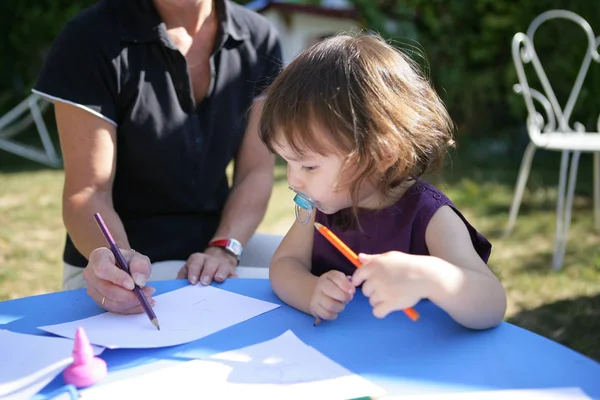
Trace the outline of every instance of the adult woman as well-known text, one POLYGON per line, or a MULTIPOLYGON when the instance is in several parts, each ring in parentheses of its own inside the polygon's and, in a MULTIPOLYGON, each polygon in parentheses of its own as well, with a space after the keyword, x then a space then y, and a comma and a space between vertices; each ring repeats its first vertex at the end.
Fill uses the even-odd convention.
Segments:
MULTIPOLYGON (((34 91, 53 100, 65 166, 63 217, 68 234, 64 253, 65 269, 63 288, 78 288, 87 283, 88 295, 108 310, 121 313, 140 312, 139 303, 131 291, 134 282, 144 287, 151 270, 150 262, 178 259, 187 261, 178 276, 205 284, 234 275, 242 247, 248 242, 264 214, 272 185, 274 160, 257 136, 257 120, 261 105, 260 93, 280 71, 281 50, 277 34, 263 17, 227 0, 102 0, 71 20, 53 45, 34 91), (133 279, 115 266, 115 262, 92 218, 94 212, 100 212, 130 264, 133 279), (234 180, 230 190, 225 170, 232 158, 235 162, 234 180)), ((145 295, 150 296, 154 289, 145 287, 145 295)))

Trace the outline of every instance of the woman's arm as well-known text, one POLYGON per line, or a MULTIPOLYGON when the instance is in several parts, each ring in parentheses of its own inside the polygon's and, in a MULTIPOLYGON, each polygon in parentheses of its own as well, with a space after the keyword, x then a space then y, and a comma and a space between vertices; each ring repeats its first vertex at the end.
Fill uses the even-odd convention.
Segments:
MULTIPOLYGON (((112 187, 115 173, 116 129, 112 124, 78 107, 57 101, 55 105, 55 111, 65 168, 65 180, 63 194, 63 220, 68 232, 76 247, 89 261, 83 273, 87 286, 87 292, 97 303, 107 310, 119 313, 138 313, 143 311, 133 291, 134 281, 140 286, 144 286, 151 270, 149 259, 141 254, 127 254, 131 276, 116 266, 114 256, 106 249, 93 250, 107 245, 92 215, 97 212, 101 214, 118 246, 122 249, 131 249, 121 220, 114 210, 112 200, 112 187)), ((145 295, 150 299, 153 288, 146 286, 143 290, 145 295)))
POLYGON ((258 133, 258 126, 262 104, 262 100, 256 100, 253 104, 243 141, 234 163, 234 177, 232 189, 225 204, 220 223, 213 239, 224 238, 234 238, 238 240, 245 246, 255 231, 265 214, 272 189, 274 172, 274 157, 260 140, 258 133))
POLYGON ((112 200, 112 187, 115 173, 116 135, 116 126, 76 106, 58 101, 55 104, 55 112, 65 169, 65 179, 63 193, 63 220, 69 234, 79 252, 87 258, 95 248, 107 246, 93 218, 94 213, 99 212, 102 216, 119 247, 125 249, 130 248, 122 222, 114 210, 112 200))
POLYGON ((460 218, 450 207, 444 206, 437 211, 431 219, 426 231, 426 241, 429 251, 432 256, 430 270, 434 287, 430 295, 429 299, 445 310, 458 322, 467 327, 475 329, 483 329, 492 327, 501 323, 504 317, 506 309, 506 295, 502 285, 474 249, 468 230, 464 223, 460 218))

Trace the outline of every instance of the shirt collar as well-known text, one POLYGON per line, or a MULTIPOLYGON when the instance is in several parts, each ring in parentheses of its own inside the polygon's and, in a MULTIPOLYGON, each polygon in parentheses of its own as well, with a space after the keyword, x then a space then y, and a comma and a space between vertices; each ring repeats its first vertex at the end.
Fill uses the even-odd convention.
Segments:
MULTIPOLYGON (((116 3, 119 25, 120 37, 122 41, 131 42, 146 42, 159 39, 169 45, 170 41, 166 31, 166 27, 155 8, 152 0, 110 0, 116 3)), ((214 0, 214 5, 216 9, 219 22, 219 29, 217 42, 220 47, 230 40, 239 42, 249 38, 249 34, 247 26, 236 15, 231 12, 231 8, 236 6, 230 4, 228 0, 214 0)))

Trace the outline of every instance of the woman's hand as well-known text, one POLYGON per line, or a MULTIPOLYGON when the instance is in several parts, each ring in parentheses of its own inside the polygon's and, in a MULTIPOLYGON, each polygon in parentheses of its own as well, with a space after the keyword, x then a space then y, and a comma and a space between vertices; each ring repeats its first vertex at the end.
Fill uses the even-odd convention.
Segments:
POLYGON ((102 308, 114 313, 123 314, 131 314, 140 313, 144 311, 133 291, 135 283, 142 288, 142 293, 148 298, 150 306, 154 306, 155 302, 151 297, 155 290, 152 286, 145 286, 151 271, 151 264, 149 258, 132 250, 120 250, 128 263, 131 276, 117 266, 115 258, 111 251, 107 248, 97 248, 90 255, 88 263, 83 272, 83 276, 87 284, 87 294, 102 308))
POLYGON ((225 281, 229 277, 236 277, 235 270, 237 266, 237 260, 234 256, 229 254, 219 247, 209 247, 202 253, 195 253, 190 256, 185 264, 180 270, 177 275, 177 279, 187 279, 192 284, 196 284, 200 279, 201 285, 210 285, 213 279, 220 283, 225 281))

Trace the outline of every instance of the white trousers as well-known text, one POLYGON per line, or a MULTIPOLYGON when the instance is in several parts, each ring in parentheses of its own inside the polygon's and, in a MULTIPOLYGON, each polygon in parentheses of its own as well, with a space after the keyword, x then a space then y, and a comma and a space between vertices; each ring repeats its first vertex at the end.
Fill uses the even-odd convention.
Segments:
MULTIPOLYGON (((242 254, 240 264, 235 271, 239 278, 259 278, 268 279, 270 262, 273 255, 280 243, 283 237, 279 235, 265 234, 256 233, 252 236, 242 254)), ((171 260, 167 261, 157 262, 152 264, 152 272, 148 281, 172 280, 176 279, 177 273, 185 263, 186 260, 171 260)), ((82 274, 84 269, 64 263, 62 289, 69 290, 84 288, 86 284, 82 274)))

